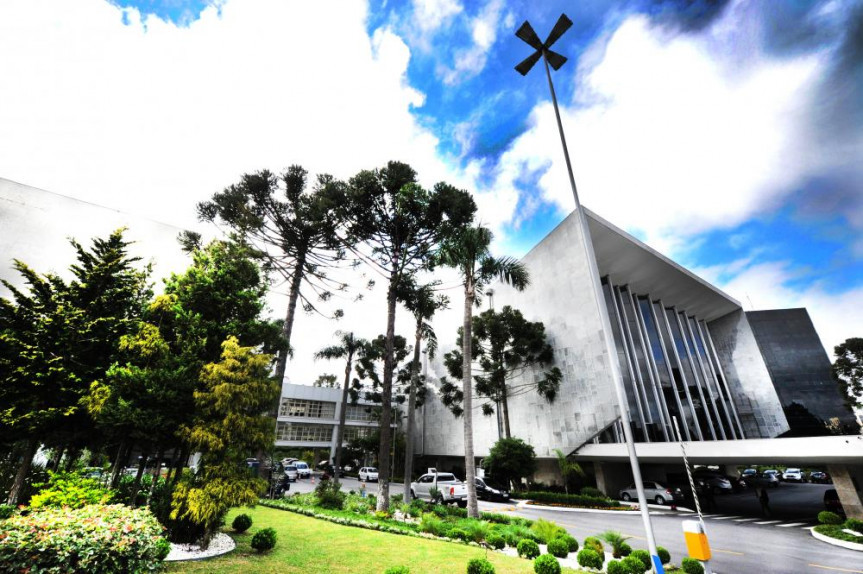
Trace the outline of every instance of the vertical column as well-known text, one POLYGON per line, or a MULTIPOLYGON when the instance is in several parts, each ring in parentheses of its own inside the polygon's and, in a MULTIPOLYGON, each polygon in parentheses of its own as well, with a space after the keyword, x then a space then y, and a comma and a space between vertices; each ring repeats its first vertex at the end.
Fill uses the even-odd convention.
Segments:
POLYGON ((681 318, 681 314, 676 307, 672 307, 678 326, 680 334, 682 340, 687 354, 687 358, 690 365, 691 371, 695 380, 695 385, 700 399, 702 403, 702 408, 712 440, 716 440, 717 436, 714 427, 709 411, 708 403, 704 396, 703 387, 695 365, 695 361, 693 360, 692 353, 681 318))
POLYGON ((630 359, 631 367, 635 374, 635 378, 633 381, 633 386, 638 382, 637 392, 639 392, 643 402, 647 422, 651 424, 654 422, 652 414, 650 410, 648 397, 641 372, 638 364, 638 360, 625 303, 623 299, 623 289, 619 287, 615 288, 616 297, 621 313, 621 318, 626 342, 630 351, 630 359))
POLYGON ((709 369, 709 376, 715 387, 719 403, 721 406, 724 417, 724 421, 721 426, 727 428, 729 434, 732 439, 737 439, 738 437, 726 398, 722 390, 722 386, 716 374, 715 369, 709 355, 708 347, 701 327, 701 323, 694 316, 691 320, 695 327, 694 332, 696 332, 701 345, 700 350, 703 351, 704 361, 709 369))
POLYGON ((685 311, 682 315, 683 321, 686 325, 692 345, 695 357, 700 369, 701 374, 704 381, 705 390, 710 401, 711 406, 719 432, 720 436, 723 440, 727 438, 725 430, 716 404, 712 387, 710 383, 710 379, 701 357, 701 353, 692 326, 693 318, 687 318, 685 311))
POLYGON ((653 355, 652 349, 649 344, 650 340, 646 325, 638 298, 635 294, 629 291, 638 328, 639 341, 648 367, 648 372, 653 392, 662 420, 662 431, 666 442, 670 442, 672 434, 671 427, 671 419, 663 393, 662 394, 659 373, 653 355))
POLYGON ((666 327, 668 332, 674 357, 677 364, 686 397, 698 439, 704 441, 696 411, 689 392, 688 383, 678 351, 673 332, 668 316, 668 311, 674 309, 666 309, 661 300, 659 302, 665 322, 666 327))
POLYGON ((718 375, 721 376, 723 385, 729 398, 729 403, 739 432, 740 438, 746 439, 745 433, 736 408, 733 398, 733 396, 728 385, 728 381, 718 357, 708 325, 705 322, 704 329, 713 359, 718 370, 718 375))
MULTIPOLYGON (((687 441, 692 441, 689 426, 686 422, 683 405, 680 400, 680 396, 674 376, 670 359, 665 342, 662 336, 661 328, 656 311, 655 305, 658 303, 663 310, 662 301, 652 302, 648 301, 654 325, 656 326, 657 334, 663 355, 663 360, 666 366, 672 391, 681 417, 683 417, 684 427, 684 431, 687 441)), ((673 342, 673 336, 668 326, 669 340, 673 342)), ((668 327, 667 316, 665 322, 668 327)))

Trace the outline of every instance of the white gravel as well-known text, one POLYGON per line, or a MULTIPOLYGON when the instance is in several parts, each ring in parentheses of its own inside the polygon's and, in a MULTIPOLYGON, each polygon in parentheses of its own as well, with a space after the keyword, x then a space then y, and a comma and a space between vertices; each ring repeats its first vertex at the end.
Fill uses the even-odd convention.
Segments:
MULTIPOLYGON (((577 551, 569 554, 567 558, 559 558, 557 559, 561 567, 568 567, 577 570, 581 568, 578 564, 576 559, 577 551)), ((508 546, 499 551, 507 555, 517 557, 518 555, 516 548, 508 546)), ((539 544, 540 552, 542 554, 547 554, 547 546, 544 544, 539 544)), ((613 559, 611 553, 605 552, 605 563, 613 559)))
POLYGON ((174 561, 197 560, 216 556, 224 554, 234 550, 236 544, 230 536, 224 533, 218 533, 213 537, 207 549, 202 550, 197 544, 171 544, 171 551, 164 561, 174 561))

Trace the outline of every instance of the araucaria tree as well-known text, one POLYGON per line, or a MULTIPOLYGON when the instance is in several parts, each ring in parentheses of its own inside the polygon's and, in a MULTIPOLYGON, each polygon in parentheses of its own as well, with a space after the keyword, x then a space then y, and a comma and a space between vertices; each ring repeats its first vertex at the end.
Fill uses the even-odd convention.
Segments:
POLYGON ((447 308, 449 302, 448 298, 435 292, 438 283, 419 285, 414 281, 405 281, 399 294, 399 298, 415 319, 415 338, 413 360, 411 364, 411 379, 408 400, 405 445, 404 490, 404 500, 407 504, 411 499, 411 491, 410 487, 413 471, 413 440, 414 416, 417 405, 417 389, 421 383, 420 370, 420 356, 422 340, 426 340, 426 350, 429 358, 433 358, 437 347, 437 339, 429 321, 437 310, 447 308))
POLYGON ((355 358, 363 355, 364 350, 368 348, 369 343, 364 339, 355 337, 353 332, 348 333, 337 333, 340 339, 339 344, 324 348, 315 354, 316 359, 345 359, 344 382, 342 388, 342 394, 339 423, 337 431, 337 439, 335 460, 334 481, 339 482, 341 470, 344 435, 348 397, 351 384, 351 374, 355 358))
MULTIPOLYGON (((476 394, 489 400, 481 405, 485 415, 493 414, 496 407, 501 409, 505 439, 511 437, 508 402, 510 398, 529 392, 535 392, 549 402, 554 402, 563 375, 557 367, 550 368, 537 377, 518 378, 526 371, 535 367, 544 368, 553 362, 553 349, 547 340, 543 323, 527 321, 519 310, 505 305, 500 312, 490 309, 473 318, 472 325, 472 358, 476 394)), ((457 341, 458 349, 446 354, 445 363, 451 377, 459 378, 463 369, 463 335, 461 329, 457 341)), ((442 392, 451 393, 457 389, 451 385, 443 385, 442 392)), ((459 403, 458 396, 450 396, 446 402, 451 405, 459 403)))
POLYGON ((837 382, 843 399, 850 408, 863 408, 863 338, 854 338, 848 339, 834 348, 836 359, 832 367, 833 375, 837 382))
MULTIPOLYGON (((256 255, 263 259, 268 269, 272 269, 282 276, 288 285, 288 307, 282 329, 284 345, 278 356, 275 375, 278 382, 283 380, 286 369, 296 308, 298 300, 307 311, 317 311, 317 302, 329 300, 334 291, 344 291, 348 286, 327 274, 344 261, 344 250, 337 241, 336 230, 338 223, 332 201, 332 188, 342 185, 329 175, 319 175, 312 191, 307 191, 307 171, 298 165, 292 165, 280 177, 267 170, 243 175, 239 182, 214 195, 212 200, 198 204, 198 212, 200 220, 224 223, 255 249, 256 255)), ((333 315, 340 316, 342 311, 336 310, 333 315)))
MULTIPOLYGON (((476 206, 470 193, 440 182, 430 191, 417 184, 416 172, 405 163, 389 162, 386 167, 371 171, 362 171, 352 178, 343 193, 337 194, 334 204, 344 225, 341 235, 344 244, 368 264, 387 281, 387 317, 384 377, 381 392, 382 400, 381 429, 389 429, 392 419, 393 347, 398 290, 403 280, 428 265, 440 242, 456 229, 464 227, 472 221, 476 206)), ((379 495, 377 501, 377 510, 389 510, 389 496, 391 432, 382 432, 378 463, 380 468, 379 495)))
MULTIPOLYGON (((493 235, 489 229, 481 226, 474 226, 461 229, 445 241, 440 250, 437 260, 439 264, 455 268, 460 274, 464 289, 464 313, 462 331, 462 357, 472 357, 472 317, 473 307, 477 300, 477 292, 493 279, 497 279, 521 291, 530 283, 527 269, 519 262, 509 257, 497 258, 492 256, 489 249, 493 235)), ((479 516, 476 493, 472 417, 472 370, 470 361, 463 361, 462 380, 466 479, 468 493, 468 515, 475 518, 479 516)))
POLYGON ((222 345, 222 353, 220 362, 206 364, 200 375, 201 390, 195 392, 194 397, 196 414, 194 422, 181 430, 181 434, 194 450, 201 452, 200 469, 196 476, 179 482, 173 496, 172 519, 190 520, 204 527, 203 541, 206 545, 219 526, 226 512, 233 506, 253 505, 266 489, 266 481, 255 476, 246 468, 245 461, 250 452, 268 451, 272 448, 274 435, 270 417, 263 414, 279 394, 280 386, 269 377, 272 356, 254 352, 254 348, 241 346, 236 338, 230 336, 222 345))

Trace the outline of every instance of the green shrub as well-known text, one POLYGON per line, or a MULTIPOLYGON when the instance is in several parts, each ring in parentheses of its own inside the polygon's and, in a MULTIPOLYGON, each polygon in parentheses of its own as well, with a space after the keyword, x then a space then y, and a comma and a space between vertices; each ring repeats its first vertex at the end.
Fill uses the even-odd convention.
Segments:
POLYGON ((521 539, 517 534, 510 530, 505 530, 501 532, 501 534, 507 546, 516 547, 518 543, 521 539))
POLYGON ((606 566, 606 574, 627 574, 625 571, 623 566, 620 561, 616 560, 611 560, 606 566))
POLYGON ((448 537, 452 526, 441 519, 432 513, 427 513, 422 515, 422 516, 419 528, 421 532, 426 532, 435 536, 442 537, 448 537))
POLYGON ((251 541, 251 547, 260 552, 271 550, 275 546, 277 539, 277 535, 275 529, 271 528, 264 528, 255 533, 251 541))
POLYGON ((244 532, 250 528, 252 524, 252 519, 249 515, 245 514, 238 514, 234 519, 232 523, 232 527, 236 532, 240 533, 244 532))
POLYGON ((24 516, 16 515, 0 522, 0 564, 10 572, 68 572, 71 565, 75 571, 102 574, 121 572, 141 572, 158 570, 165 555, 165 544, 161 535, 162 527, 147 509, 134 509, 121 505, 100 505, 92 504, 77 509, 67 508, 44 508, 24 516))
POLYGON ((642 574, 645 572, 643 564, 636 558, 628 557, 621 560, 611 560, 606 566, 606 570, 607 574, 642 574))
POLYGON ((468 541, 470 540, 470 536, 468 532, 461 528, 455 527, 457 528, 452 528, 449 532, 449 537, 457 540, 468 541))
POLYGON ((657 548, 657 552, 661 562, 663 565, 669 563, 671 559, 670 552, 663 547, 659 546, 657 548))
POLYGON ((512 518, 508 516, 501 514, 497 513, 481 512, 479 517, 483 520, 494 523, 499 524, 511 524, 512 518))
POLYGON ((534 541, 530 539, 523 539, 518 542, 516 548, 519 556, 529 559, 533 559, 540 555, 540 550, 538 544, 534 541))
POLYGON ((552 554, 546 554, 538 557, 534 562, 534 572, 537 574, 561 574, 561 568, 557 559, 552 554))
MULTIPOLYGON (((639 550, 635 550, 631 555, 626 557, 621 560, 621 564, 625 574, 642 574, 648 570, 651 566, 646 565, 638 552, 646 552, 639 550)), ((650 558, 648 553, 648 559, 650 558)))
POLYGON ((410 569, 406 566, 401 565, 399 566, 394 566, 386 569, 384 574, 410 574, 410 569))
POLYGON ((547 545, 548 553, 556 557, 561 558, 566 558, 569 553, 569 547, 566 541, 559 538, 556 538, 549 541, 547 545))
POLYGON ((606 497, 585 496, 583 495, 536 491, 528 491, 523 494, 524 498, 538 502, 592 508, 607 508, 619 506, 619 503, 606 497))
POLYGON ((580 491, 580 495, 584 496, 603 499, 608 498, 602 491, 596 488, 588 486, 584 486, 580 491))
POLYGON ((605 555, 604 554, 604 548, 602 542, 598 538, 594 537, 588 537, 584 539, 583 548, 592 550, 601 556, 605 555))
POLYGON ((621 551, 621 547, 630 537, 624 535, 617 531, 609 530, 599 535, 598 537, 608 543, 611 547, 612 553, 614 558, 619 558, 625 555, 621 551))
POLYGON ((629 544, 625 543, 623 543, 618 550, 621 557, 625 557, 629 556, 632 552, 633 550, 629 544))
POLYGON ((362 515, 368 514, 370 507, 366 498, 349 495, 346 499, 343 505, 343 509, 347 511, 362 515))
POLYGON ((46 507, 63 507, 78 508, 90 504, 107 504, 114 500, 116 493, 103 487, 97 480, 83 477, 76 473, 55 473, 48 471, 49 481, 46 485, 33 485, 42 487, 38 494, 34 495, 30 502, 30 508, 35 509, 46 507))
POLYGON ((700 561, 688 557, 684 557, 681 562, 681 569, 687 574, 704 574, 704 568, 700 561))
POLYGON ((844 524, 844 528, 855 531, 859 533, 863 533, 863 520, 860 520, 852 518, 848 518, 844 524))
POLYGON ((196 543, 205 536, 205 527, 188 519, 171 519, 173 491, 173 485, 160 478, 149 501, 149 509, 160 523, 167 531, 166 537, 172 542, 180 544, 196 543))
POLYGON ((553 522, 539 518, 530 528, 536 535, 540 543, 545 543, 567 532, 564 529, 553 522))
POLYGON ((495 569, 491 562, 484 558, 472 558, 467 565, 467 574, 495 574, 495 569))
POLYGON ((829 511, 821 511, 817 516, 818 520, 820 524, 834 525, 838 525, 843 523, 843 519, 837 514, 829 511))
POLYGON ((579 548, 579 544, 577 540, 572 536, 568 534, 565 534, 558 536, 558 539, 562 540, 566 543, 569 552, 576 552, 579 548))
POLYGON ((494 549, 499 550, 503 549, 506 545, 504 538, 498 534, 492 533, 486 536, 485 541, 490 547, 494 549))
POLYGON ((587 568, 601 569, 604 562, 604 555, 601 555, 594 550, 588 548, 585 540, 585 548, 578 552, 577 557, 577 561, 580 566, 587 568))
POLYGON ((15 510, 15 506, 6 504, 0 504, 0 520, 9 518, 13 515, 15 510))
POLYGON ((631 552, 630 557, 635 558, 641 561, 645 568, 645 570, 651 568, 652 564, 652 559, 648 551, 644 550, 635 550, 631 552))
POLYGON ((339 484, 331 480, 321 480, 315 488, 315 496, 317 500, 317 505, 323 508, 338 510, 343 508, 345 499, 347 495, 341 491, 339 484))
POLYGON ((814 527, 814 532, 840 540, 851 542, 860 543, 860 537, 843 531, 843 526, 839 525, 822 525, 824 524, 814 527))
POLYGON ((395 494, 390 496, 390 502, 391 506, 395 506, 400 504, 402 503, 404 499, 404 495, 401 493, 397 494, 395 494))

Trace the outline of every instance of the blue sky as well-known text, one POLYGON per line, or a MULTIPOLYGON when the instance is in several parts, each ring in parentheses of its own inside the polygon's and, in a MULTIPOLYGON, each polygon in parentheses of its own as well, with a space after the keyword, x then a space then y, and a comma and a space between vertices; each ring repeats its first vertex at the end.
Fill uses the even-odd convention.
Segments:
POLYGON ((523 78, 512 68, 532 51, 513 34, 526 18, 543 39, 563 11, 575 24, 554 46, 570 60, 553 75, 582 201, 590 208, 726 290, 747 308, 808 307, 827 347, 863 330, 863 1, 630 0, 543 1, 383 0, 331 3, 254 0, 189 1, 179 0, 12 0, 0 6, 0 53, 17 55, 0 61, 0 128, 8 135, 0 145, 0 176, 183 227, 195 225, 193 205, 248 171, 297 163, 342 177, 393 158, 410 161, 428 183, 444 178, 475 192, 484 221, 496 230, 498 251, 521 256, 565 217, 573 205, 542 66, 523 78))

